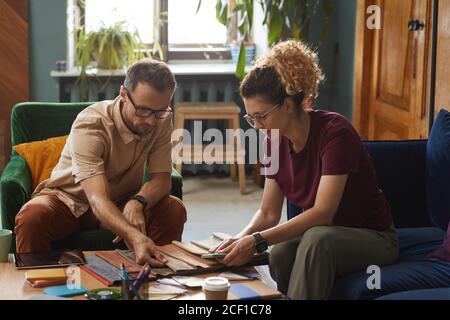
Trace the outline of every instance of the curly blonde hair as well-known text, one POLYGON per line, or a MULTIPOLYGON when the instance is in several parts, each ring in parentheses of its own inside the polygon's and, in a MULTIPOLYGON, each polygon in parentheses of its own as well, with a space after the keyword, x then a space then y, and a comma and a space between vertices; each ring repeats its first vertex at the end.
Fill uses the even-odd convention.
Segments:
POLYGON ((302 42, 293 40, 289 40, 280 43, 275 46, 265 55, 257 60, 255 64, 256 67, 248 73, 241 83, 240 90, 241 95, 245 98, 257 95, 262 95, 269 101, 273 103, 280 103, 285 97, 292 96, 300 105, 305 101, 312 102, 318 95, 319 84, 324 78, 323 72, 319 66, 317 54, 312 49, 302 42))
POLYGON ((285 88, 288 95, 294 95, 303 92, 306 99, 310 98, 315 99, 318 95, 318 90, 320 82, 325 79, 323 73, 319 65, 317 53, 305 44, 299 41, 291 40, 281 42, 275 46, 264 56, 257 60, 255 65, 258 67, 265 66, 273 66, 277 73, 282 84, 285 88))

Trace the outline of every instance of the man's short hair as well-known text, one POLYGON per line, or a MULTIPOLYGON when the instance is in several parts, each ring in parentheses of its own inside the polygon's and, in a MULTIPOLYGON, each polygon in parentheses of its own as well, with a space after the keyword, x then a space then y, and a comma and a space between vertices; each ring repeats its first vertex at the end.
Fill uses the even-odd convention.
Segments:
POLYGON ((158 91, 162 92, 168 89, 175 90, 177 85, 174 74, 172 73, 167 64, 161 61, 149 59, 143 59, 138 61, 129 67, 126 73, 124 84, 124 86, 133 92, 137 85, 142 82, 148 84, 158 91))

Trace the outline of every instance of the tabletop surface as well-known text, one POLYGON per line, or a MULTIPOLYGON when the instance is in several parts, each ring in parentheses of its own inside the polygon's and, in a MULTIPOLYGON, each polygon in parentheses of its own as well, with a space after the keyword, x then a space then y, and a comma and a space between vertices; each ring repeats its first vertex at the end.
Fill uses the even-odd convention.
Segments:
MULTIPOLYGON (((0 263, 0 300, 25 300, 42 293, 44 288, 33 288, 25 282, 25 272, 28 270, 17 270, 14 264, 13 255, 10 253, 8 262, 0 263)), ((82 270, 81 271, 81 285, 88 290, 107 287, 105 285, 94 277, 82 270)), ((204 293, 199 289, 188 289, 187 294, 178 297, 175 299, 201 300, 205 300, 204 293)), ((232 281, 232 283, 245 283, 250 284, 253 286, 260 287, 264 290, 272 291, 274 290, 270 288, 261 280, 248 280, 244 281, 232 281)), ((217 276, 220 272, 198 275, 195 276, 205 278, 211 276, 217 276)), ((77 296, 72 299, 85 299, 84 296, 77 296)), ((94 254, 93 252, 84 252, 88 256, 94 254)))

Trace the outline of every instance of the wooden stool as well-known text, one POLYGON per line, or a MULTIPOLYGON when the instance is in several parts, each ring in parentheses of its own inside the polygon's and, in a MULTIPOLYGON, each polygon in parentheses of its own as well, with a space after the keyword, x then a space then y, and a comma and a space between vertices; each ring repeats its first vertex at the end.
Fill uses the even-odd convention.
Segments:
MULTIPOLYGON (((185 120, 228 120, 230 128, 240 130, 239 120, 240 108, 233 103, 186 103, 182 102, 175 105, 175 120, 174 129, 184 129, 184 124, 185 120)), ((197 163, 206 162, 212 162, 215 158, 226 159, 226 154, 227 150, 233 150, 234 154, 231 165, 231 179, 236 182, 237 178, 236 168, 238 168, 240 190, 241 194, 245 194, 246 190, 245 183, 245 149, 241 147, 240 140, 240 136, 234 136, 232 146, 224 144, 218 145, 214 144, 214 151, 209 159, 203 152, 208 145, 192 145, 190 154, 181 153, 181 161, 175 165, 176 170, 181 173, 183 162, 197 163)), ((182 136, 180 141, 174 141, 174 148, 178 143, 182 143, 182 136)))

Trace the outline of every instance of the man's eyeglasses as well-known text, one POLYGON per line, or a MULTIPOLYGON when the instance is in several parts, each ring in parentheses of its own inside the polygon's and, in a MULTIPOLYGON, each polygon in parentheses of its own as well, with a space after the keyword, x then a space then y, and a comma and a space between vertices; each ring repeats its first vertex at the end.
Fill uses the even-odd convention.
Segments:
POLYGON ((256 121, 260 123, 263 123, 266 117, 272 112, 281 106, 283 104, 277 104, 267 111, 260 115, 257 114, 253 115, 254 116, 248 114, 244 115, 244 117, 250 126, 255 127, 256 123, 256 121))
POLYGON ((142 118, 147 118, 153 115, 154 115, 156 119, 163 119, 168 117, 171 115, 172 111, 171 107, 169 106, 163 109, 157 110, 148 109, 148 108, 137 107, 129 92, 130 91, 126 88, 125 88, 127 96, 135 110, 135 115, 142 118))

